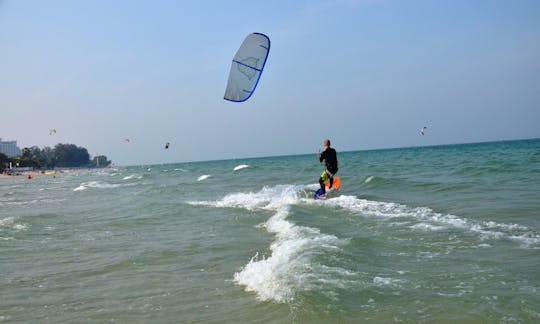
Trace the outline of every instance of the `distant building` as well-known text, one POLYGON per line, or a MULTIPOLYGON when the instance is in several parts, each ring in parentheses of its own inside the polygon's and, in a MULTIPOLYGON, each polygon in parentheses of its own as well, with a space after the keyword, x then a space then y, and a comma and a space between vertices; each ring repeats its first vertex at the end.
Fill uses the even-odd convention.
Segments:
POLYGON ((2 153, 8 156, 9 157, 14 157, 19 156, 22 154, 21 149, 17 146, 17 142, 15 141, 2 141, 0 137, 0 153, 2 153))

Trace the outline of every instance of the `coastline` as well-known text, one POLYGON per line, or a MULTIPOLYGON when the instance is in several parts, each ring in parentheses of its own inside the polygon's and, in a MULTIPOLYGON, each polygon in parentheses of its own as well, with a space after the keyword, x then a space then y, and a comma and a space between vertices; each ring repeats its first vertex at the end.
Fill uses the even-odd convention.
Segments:
POLYGON ((101 168, 59 168, 52 170, 26 170, 14 171, 14 173, 10 174, 6 170, 2 173, 0 173, 0 179, 4 179, 19 178, 23 177, 29 180, 38 178, 44 176, 52 176, 54 177, 60 174, 72 173, 79 172, 88 172, 92 170, 111 168, 109 166, 101 168))

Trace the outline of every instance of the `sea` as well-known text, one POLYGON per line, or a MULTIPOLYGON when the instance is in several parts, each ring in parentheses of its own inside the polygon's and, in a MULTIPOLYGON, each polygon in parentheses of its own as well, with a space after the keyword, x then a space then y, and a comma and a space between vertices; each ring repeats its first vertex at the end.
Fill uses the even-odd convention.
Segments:
POLYGON ((119 167, 73 171, 48 176, 0 178, 0 322, 37 323, 408 323, 540 323, 540 139, 346 152, 338 152, 341 188, 324 200, 312 199, 322 167, 315 154, 202 162, 119 167))

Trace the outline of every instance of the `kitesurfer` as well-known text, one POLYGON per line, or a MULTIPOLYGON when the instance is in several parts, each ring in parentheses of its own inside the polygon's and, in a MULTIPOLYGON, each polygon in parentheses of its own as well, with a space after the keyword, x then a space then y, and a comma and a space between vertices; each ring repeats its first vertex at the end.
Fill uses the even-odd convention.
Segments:
POLYGON ((322 173, 319 181, 323 196, 326 192, 325 185, 325 181, 329 180, 329 189, 331 189, 333 185, 333 180, 334 175, 338 172, 338 163, 336 150, 330 147, 331 144, 329 139, 326 139, 322 142, 325 149, 322 153, 319 154, 319 159, 321 163, 325 160, 325 169, 322 173))

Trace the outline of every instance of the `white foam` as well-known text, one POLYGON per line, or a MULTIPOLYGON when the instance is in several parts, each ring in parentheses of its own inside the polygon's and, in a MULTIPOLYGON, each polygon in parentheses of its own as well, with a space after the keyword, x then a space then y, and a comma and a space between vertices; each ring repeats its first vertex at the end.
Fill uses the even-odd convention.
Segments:
POLYGON ((340 207, 365 216, 371 216, 391 219, 392 218, 404 218, 418 223, 409 226, 411 229, 429 231, 438 231, 448 228, 460 229, 466 231, 477 233, 481 241, 507 239, 513 240, 521 242, 524 247, 538 248, 537 246, 540 242, 540 235, 523 225, 498 223, 493 221, 474 221, 449 214, 442 214, 434 211, 427 207, 411 207, 396 203, 371 201, 351 196, 342 195, 342 196, 321 201, 306 200, 307 203, 317 203, 336 207, 340 207))
POLYGON ((364 181, 364 183, 368 183, 372 181, 374 178, 374 176, 371 176, 367 177, 364 181))
POLYGON ((502 224, 491 221, 487 221, 483 222, 484 227, 489 228, 498 228, 508 230, 528 230, 528 228, 524 226, 517 224, 502 224))
POLYGON ((311 261, 313 254, 326 250, 336 250, 341 242, 338 238, 332 235, 321 234, 319 230, 313 228, 298 226, 286 220, 289 213, 288 208, 283 207, 263 225, 271 233, 276 234, 276 239, 270 246, 271 254, 268 258, 258 258, 258 254, 240 271, 234 274, 235 282, 246 287, 246 291, 256 292, 258 300, 272 300, 278 302, 286 302, 292 300, 296 292, 303 290, 309 290, 313 283, 308 279, 316 277, 318 281, 339 284, 331 275, 326 275, 322 272, 314 273, 314 266, 311 261))
POLYGON ((438 231, 443 229, 446 228, 442 226, 438 226, 422 222, 411 226, 409 227, 414 230, 433 231, 438 231))
POLYGON ((131 175, 123 177, 123 180, 138 179, 142 179, 142 176, 137 174, 131 174, 131 175))
POLYGON ((205 174, 207 175, 202 175, 197 178, 197 181, 202 181, 207 179, 211 177, 211 175, 205 174))
POLYGON ((540 249, 540 236, 531 234, 529 235, 515 235, 509 236, 510 239, 516 241, 520 242, 525 247, 531 247, 536 249, 540 249))
POLYGON ((202 205, 223 208, 244 208, 249 210, 260 209, 273 209, 275 210, 280 206, 293 204, 301 202, 300 201, 297 191, 303 188, 299 186, 278 186, 274 187, 264 187, 260 192, 238 193, 228 194, 223 199, 215 201, 190 201, 189 204, 196 205, 202 205))
POLYGON ((13 229, 20 230, 25 230, 29 227, 25 224, 15 224, 13 227, 13 229))
POLYGON ((318 183, 311 183, 313 184, 309 184, 305 186, 305 189, 313 190, 317 191, 316 190, 320 188, 320 184, 318 183))
POLYGON ((314 264, 312 256, 325 251, 335 251, 347 240, 341 240, 334 236, 321 233, 319 229, 297 225, 287 220, 290 213, 290 206, 303 202, 299 195, 304 189, 303 186, 286 186, 266 187, 258 192, 228 194, 222 200, 214 201, 190 202, 194 205, 203 205, 217 207, 238 208, 268 210, 272 210, 276 213, 258 228, 265 229, 276 237, 270 247, 271 255, 267 257, 261 257, 258 253, 238 272, 234 276, 234 282, 245 287, 245 291, 254 292, 259 300, 281 302, 291 301, 297 292, 312 289, 321 284, 339 286, 344 286, 347 279, 339 278, 355 274, 345 269, 314 264))
POLYGON ((98 181, 91 181, 89 182, 85 182, 81 183, 79 187, 78 187, 72 190, 75 191, 81 191, 85 190, 89 188, 108 189, 121 187, 126 186, 130 186, 134 184, 115 184, 105 183, 98 181))
POLYGON ((87 189, 88 187, 85 186, 81 184, 80 186, 72 190, 75 191, 82 191, 87 189))
POLYGON ((243 164, 241 165, 239 165, 234 168, 233 171, 237 171, 242 169, 250 167, 248 166, 250 165, 243 164))
POLYGON ((8 226, 16 230, 25 230, 29 227, 25 224, 16 224, 15 222, 15 218, 13 217, 8 217, 6 218, 0 219, 0 227, 8 227, 8 226))
MULTIPOLYGON (((320 202, 312 200, 306 202, 311 203, 321 203, 324 205, 335 207, 340 207, 355 212, 361 213, 367 215, 388 218, 406 217, 412 214, 409 207, 394 203, 371 201, 363 199, 360 199, 354 196, 341 195, 339 197, 327 199, 324 201, 320 202)), ((420 208, 414 213, 421 214, 427 211, 420 208)))
MULTIPOLYGON (((301 193, 310 186, 281 185, 283 186, 266 187, 257 192, 228 194, 220 200, 212 201, 193 201, 188 203, 195 205, 201 205, 219 208, 241 208, 251 210, 270 210, 276 213, 257 228, 265 229, 276 237, 270 246, 270 255, 265 257, 258 253, 234 275, 234 282, 245 287, 245 291, 254 292, 260 301, 290 302, 298 292, 314 289, 323 284, 323 290, 331 290, 328 284, 339 287, 345 284, 356 273, 340 268, 325 267, 315 263, 313 256, 325 252, 338 250, 347 240, 340 239, 335 236, 321 233, 319 229, 297 225, 288 220, 291 206, 301 204, 315 204, 322 207, 342 208, 366 217, 377 217, 384 221, 389 220, 394 224, 401 224, 415 230, 432 231, 451 229, 479 234, 479 241, 507 239, 518 240, 526 246, 538 246, 540 240, 538 235, 526 227, 520 225, 475 221, 453 215, 438 213, 426 207, 411 207, 396 203, 371 201, 345 195, 320 201, 302 197, 301 193)), ((380 277, 373 277, 373 283, 378 286, 398 288, 407 280, 380 277)), ((416 258, 431 258, 438 257, 440 253, 418 252, 416 258)))
POLYGON ((402 286, 400 284, 405 282, 405 280, 399 279, 380 277, 377 276, 373 278, 373 283, 378 286, 383 287, 385 286, 390 287, 398 288, 402 286))
POLYGON ((8 217, 6 218, 0 219, 0 226, 8 226, 14 223, 14 218, 12 217, 8 217))

